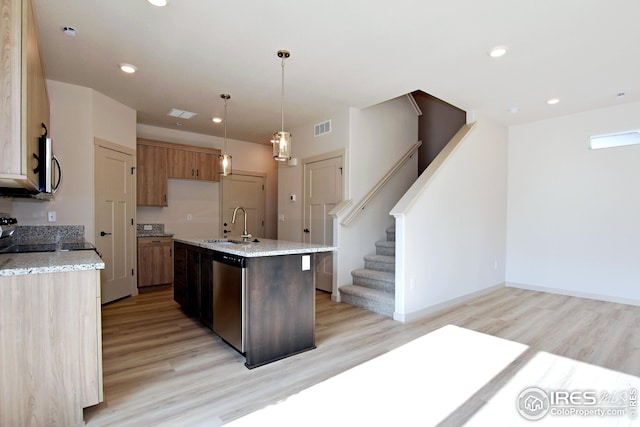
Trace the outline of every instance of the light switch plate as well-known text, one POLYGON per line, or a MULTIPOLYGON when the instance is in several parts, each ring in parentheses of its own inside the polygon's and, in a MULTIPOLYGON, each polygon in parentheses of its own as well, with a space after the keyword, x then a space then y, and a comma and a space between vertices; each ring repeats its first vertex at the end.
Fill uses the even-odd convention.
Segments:
POLYGON ((151 231, 153 227, 151 226, 153 225, 145 224, 143 227, 145 231, 151 231))
POLYGON ((302 271, 306 271, 310 270, 310 256, 308 255, 303 255, 302 258, 302 271))

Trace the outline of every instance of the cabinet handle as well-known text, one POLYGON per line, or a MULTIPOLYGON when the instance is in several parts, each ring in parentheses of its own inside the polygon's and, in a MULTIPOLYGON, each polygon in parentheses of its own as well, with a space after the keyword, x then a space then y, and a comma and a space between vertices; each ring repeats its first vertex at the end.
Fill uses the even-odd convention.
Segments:
POLYGON ((195 172, 195 171, 192 167, 192 176, 194 176, 195 172))
POLYGON ((113 234, 112 233, 101 231, 100 234, 100 236, 104 236, 102 237, 109 235, 113 234))

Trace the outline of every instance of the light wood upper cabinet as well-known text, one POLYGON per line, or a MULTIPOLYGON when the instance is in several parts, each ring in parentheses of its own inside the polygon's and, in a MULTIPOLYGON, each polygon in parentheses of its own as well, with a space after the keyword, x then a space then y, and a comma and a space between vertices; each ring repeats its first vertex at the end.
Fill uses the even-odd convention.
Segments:
POLYGON ((34 170, 37 166, 37 161, 33 155, 38 155, 38 139, 42 133, 42 122, 49 128, 49 103, 40 52, 37 26, 31 0, 0 0, 0 39, 2 55, 0 57, 0 118, 0 186, 27 188, 33 190, 38 188, 38 177, 34 170))
POLYGON ((139 142, 147 142, 144 140, 139 140, 137 147, 137 170, 136 189, 137 193, 136 197, 138 206, 167 206, 168 169, 167 148, 152 145, 148 145, 139 142))
POLYGON ((138 171, 137 176, 137 206, 167 206, 167 196, 168 178, 191 179, 213 181, 219 181, 217 161, 220 150, 144 139, 138 137, 137 154, 138 171))
POLYGON ((188 147, 187 149, 179 148, 168 148, 169 170, 169 178, 192 179, 214 181, 219 181, 219 175, 217 169, 218 150, 210 150, 198 147, 188 147))

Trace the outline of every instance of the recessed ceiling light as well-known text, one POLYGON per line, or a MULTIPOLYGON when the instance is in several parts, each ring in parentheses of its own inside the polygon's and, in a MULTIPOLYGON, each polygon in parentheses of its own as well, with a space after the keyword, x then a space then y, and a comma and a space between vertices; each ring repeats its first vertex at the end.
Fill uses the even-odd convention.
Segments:
POLYGON ((509 107, 508 110, 509 113, 515 114, 519 112, 519 107, 515 106, 511 106, 513 107, 509 107))
POLYGON ((507 51, 507 48, 503 46, 498 46, 496 47, 495 47, 489 51, 489 55, 493 58, 497 58, 501 57, 505 55, 507 51))
POLYGON ((167 5, 168 1, 166 0, 148 0, 149 3, 155 6, 159 7, 163 7, 167 5))
POLYGON ((137 67, 131 64, 125 63, 121 63, 120 62, 119 67, 122 71, 126 73, 131 74, 135 73, 137 71, 137 67))
POLYGON ((218 117, 213 117, 212 120, 213 122, 218 124, 222 122, 223 120, 222 118, 218 117))
POLYGON ((560 99, 556 98, 552 98, 547 101, 547 104, 552 105, 558 104, 560 101, 560 99))
POLYGON ((61 29, 65 35, 72 37, 74 37, 77 35, 77 31, 74 27, 68 26, 62 26, 61 29))

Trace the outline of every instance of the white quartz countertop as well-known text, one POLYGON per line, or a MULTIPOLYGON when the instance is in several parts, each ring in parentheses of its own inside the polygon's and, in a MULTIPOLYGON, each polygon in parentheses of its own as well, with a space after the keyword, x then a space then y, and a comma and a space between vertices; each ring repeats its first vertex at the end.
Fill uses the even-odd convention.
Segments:
POLYGON ((80 250, 76 251, 35 252, 29 253, 14 253, 0 254, 0 276, 19 275, 48 273, 72 271, 99 269, 104 269, 105 265, 103 261, 94 250, 80 250))
POLYGON ((254 242, 252 237, 250 242, 233 243, 242 240, 236 237, 231 237, 227 239, 209 238, 174 237, 175 241, 216 251, 246 257, 258 257, 309 253, 328 252, 339 249, 337 247, 317 244, 306 243, 258 238, 258 242, 254 242))

